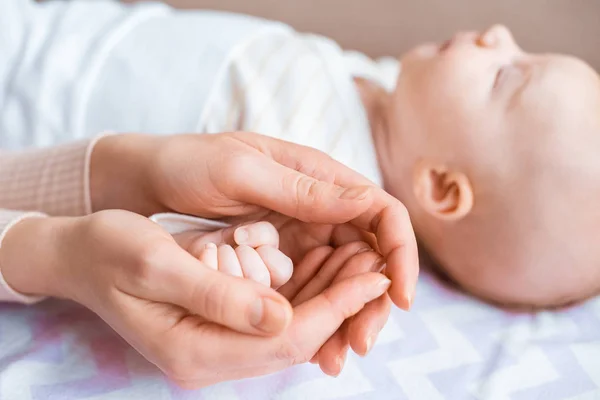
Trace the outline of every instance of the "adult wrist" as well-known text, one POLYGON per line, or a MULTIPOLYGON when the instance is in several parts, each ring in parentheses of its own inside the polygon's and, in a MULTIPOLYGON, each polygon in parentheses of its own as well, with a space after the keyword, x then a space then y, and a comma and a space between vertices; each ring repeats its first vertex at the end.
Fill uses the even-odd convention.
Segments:
POLYGON ((59 244, 62 233, 73 218, 63 217, 47 217, 37 214, 32 214, 19 220, 5 231, 0 248, 0 268, 5 285, 14 292, 15 301, 27 303, 35 302, 36 298, 40 298, 48 296, 62 297, 61 283, 63 279, 60 269, 62 253, 59 244))
POLYGON ((149 135, 137 134, 116 134, 102 137, 96 141, 92 150, 89 163, 89 186, 92 212, 111 209, 121 209, 138 213, 147 216, 162 210, 156 202, 152 193, 148 178, 148 166, 152 155, 156 153, 156 139, 149 135))

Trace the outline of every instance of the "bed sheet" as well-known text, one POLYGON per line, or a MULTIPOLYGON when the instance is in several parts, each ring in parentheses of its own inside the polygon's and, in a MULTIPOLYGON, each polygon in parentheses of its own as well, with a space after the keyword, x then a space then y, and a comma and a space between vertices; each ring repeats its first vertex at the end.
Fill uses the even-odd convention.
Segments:
POLYGON ((395 310, 368 357, 350 356, 343 373, 337 378, 325 377, 314 364, 301 365, 271 376, 223 384, 197 391, 183 391, 168 382, 93 314, 70 302, 48 301, 30 308, 13 305, 0 305, 0 400, 91 399, 104 400, 201 399, 374 399, 421 399, 425 400, 448 399, 576 399, 585 400, 600 399, 600 299, 596 298, 576 307, 556 312, 528 313, 510 313, 480 302, 456 292, 426 272, 418 285, 418 295, 412 313, 395 310))

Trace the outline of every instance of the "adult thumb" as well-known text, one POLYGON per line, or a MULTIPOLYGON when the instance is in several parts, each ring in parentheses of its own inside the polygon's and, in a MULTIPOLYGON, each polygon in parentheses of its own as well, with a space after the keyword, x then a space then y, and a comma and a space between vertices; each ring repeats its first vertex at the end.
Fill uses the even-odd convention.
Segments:
POLYGON ((373 187, 369 185, 359 185, 351 187, 343 187, 330 182, 315 178, 281 164, 272 159, 261 155, 251 160, 252 164, 247 167, 253 172, 253 178, 239 182, 237 194, 246 202, 254 204, 306 222, 311 222, 331 224, 345 223, 359 216, 369 209, 373 201, 373 187))

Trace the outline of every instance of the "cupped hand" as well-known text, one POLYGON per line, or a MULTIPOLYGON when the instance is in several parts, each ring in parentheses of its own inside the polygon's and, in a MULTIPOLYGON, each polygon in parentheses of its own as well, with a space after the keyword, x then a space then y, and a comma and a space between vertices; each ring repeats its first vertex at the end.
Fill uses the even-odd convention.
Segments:
MULTIPOLYGON (((342 279, 365 272, 380 272, 384 266, 383 257, 373 249, 373 237, 349 225, 330 226, 301 223, 296 220, 290 220, 280 226, 281 236, 272 224, 265 221, 234 226, 208 233, 200 231, 188 231, 174 236, 182 247, 201 260, 206 259, 209 252, 215 258, 213 264, 222 266, 221 271, 239 276, 253 277, 243 274, 244 268, 239 267, 242 262, 233 262, 229 259, 217 259, 218 253, 205 248, 206 244, 217 243, 220 248, 231 248, 232 255, 241 248, 268 248, 275 254, 284 254, 275 248, 281 244, 289 253, 294 255, 295 270, 292 286, 297 287, 299 282, 307 286, 298 297, 298 291, 290 291, 290 284, 281 288, 281 293, 295 305, 319 293, 318 288, 323 289, 342 279), (228 262, 237 268, 237 272, 231 272, 232 266, 222 265, 228 262), (311 283, 303 282, 308 278, 312 279, 311 283), (329 243, 335 246, 335 250, 327 245, 329 243)), ((339 361, 345 359, 349 346, 358 354, 364 355, 370 350, 389 315, 391 302, 388 295, 384 294, 368 304, 356 315, 330 337, 313 360, 321 365, 322 370, 330 375, 336 375, 342 370, 339 361)), ((288 262, 266 262, 272 271, 288 262)), ((256 259, 256 264, 262 264, 261 260, 256 259)))
MULTIPOLYGON (((310 279, 293 279, 284 286, 292 300, 302 294, 302 302, 292 310, 284 296, 263 285, 213 270, 182 249, 167 232, 148 219, 127 211, 104 211, 86 217, 70 218, 31 218, 16 224, 4 239, 0 260, 6 280, 14 289, 27 294, 50 295, 72 299, 93 310, 145 357, 183 387, 195 388, 223 381, 266 374, 309 360, 346 320, 388 289, 390 282, 385 276, 375 273, 356 275, 332 284, 320 281, 309 287, 310 279), (36 247, 36 252, 23 252, 16 249, 36 247)), ((319 265, 309 264, 304 270, 318 269, 319 265)))
POLYGON ((415 237, 406 208, 397 200, 360 175, 317 150, 260 135, 243 133, 207 135, 176 135, 165 137, 142 135, 115 135, 100 139, 92 154, 90 183, 93 209, 121 208, 148 215, 158 212, 171 211, 210 218, 237 217, 251 219, 258 215, 268 218, 267 214, 281 215, 305 223, 333 225, 348 223, 361 230, 375 234, 377 249, 386 259, 386 273, 392 281, 389 293, 392 300, 400 307, 408 309, 413 299, 418 272, 418 255, 415 237))

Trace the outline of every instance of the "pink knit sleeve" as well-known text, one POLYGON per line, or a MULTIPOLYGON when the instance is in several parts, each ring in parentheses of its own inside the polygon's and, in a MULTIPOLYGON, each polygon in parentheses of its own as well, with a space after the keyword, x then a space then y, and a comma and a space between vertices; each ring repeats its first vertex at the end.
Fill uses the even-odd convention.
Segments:
MULTIPOLYGON (((18 152, 0 152, 0 248, 3 239, 10 228, 25 218, 34 217, 43 217, 48 215, 67 216, 85 215, 91 212, 91 206, 89 190, 89 163, 92 149, 99 138, 104 137, 100 136, 94 139, 56 147, 18 152)), ((0 301, 9 301, 25 303, 33 303, 42 299, 37 297, 23 295, 12 290, 2 276, 0 264, 0 301)))
POLYGON ((88 175, 88 160, 90 156, 92 147, 96 140, 78 142, 66 145, 20 152, 0 152, 0 208, 14 210, 43 212, 50 215, 71 216, 83 215, 91 212, 88 175))

